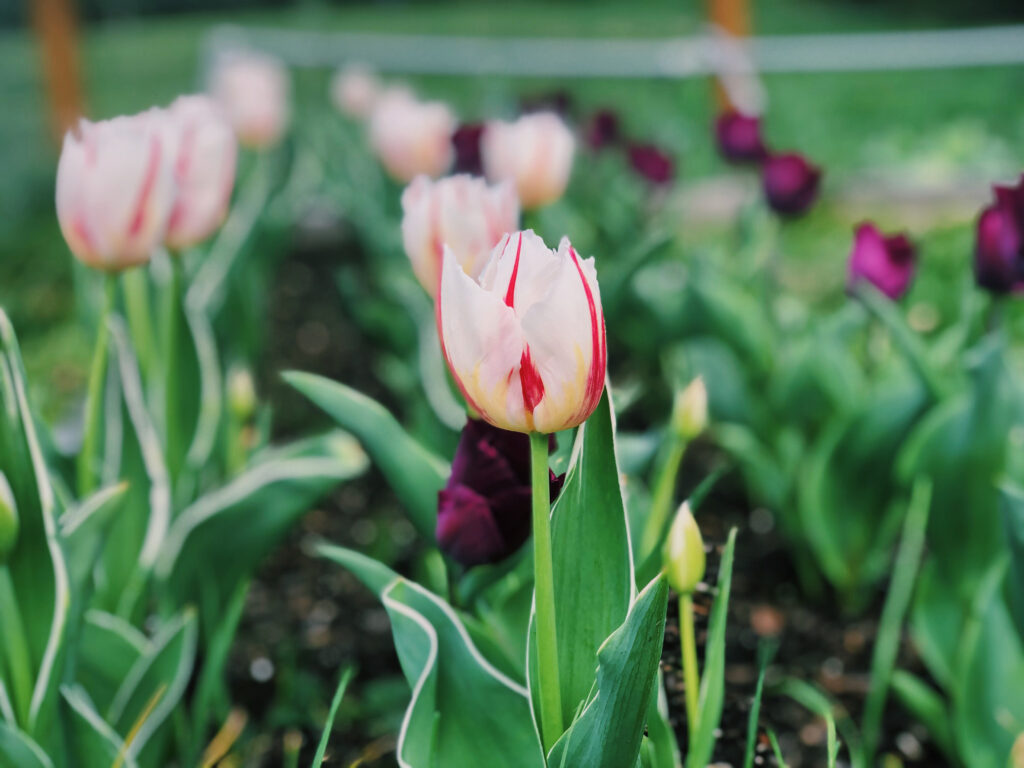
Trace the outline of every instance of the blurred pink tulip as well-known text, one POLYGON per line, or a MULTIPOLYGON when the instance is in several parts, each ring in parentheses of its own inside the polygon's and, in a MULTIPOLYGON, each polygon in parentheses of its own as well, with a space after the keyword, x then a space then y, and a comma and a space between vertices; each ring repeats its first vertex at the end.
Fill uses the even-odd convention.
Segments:
POLYGON ((381 95, 374 106, 369 127, 370 143, 375 153, 389 174, 398 181, 407 183, 420 174, 435 178, 445 173, 452 164, 453 157, 452 136, 457 124, 455 116, 447 106, 440 102, 421 102, 405 89, 393 88, 381 95))
POLYGON ((165 241, 173 250, 188 247, 204 241, 221 225, 226 215, 234 186, 237 155, 237 143, 231 127, 217 103, 204 94, 179 97, 168 109, 166 138, 176 184, 176 195, 168 224, 165 241))
POLYGON ((338 70, 331 81, 331 98, 336 108, 343 114, 355 120, 363 120, 370 117, 381 89, 380 83, 372 70, 362 64, 352 63, 338 70))
POLYGON ((557 251, 549 250, 541 238, 530 231, 509 234, 497 245, 478 281, 465 274, 450 247, 445 250, 437 312, 439 333, 447 363, 469 405, 494 426, 512 431, 551 433, 581 424, 594 410, 604 388, 607 358, 605 325, 593 258, 582 260, 564 237, 557 251))
POLYGON ((61 230, 73 254, 88 266, 110 271, 119 271, 148 261, 153 249, 162 243, 174 200, 172 159, 164 137, 166 112, 153 109, 143 113, 94 123, 84 120, 65 136, 57 172, 56 189, 56 207, 61 230))
POLYGON ((573 133, 555 113, 545 112, 524 115, 513 123, 497 122, 489 123, 482 139, 482 153, 484 169, 488 178, 493 181, 510 180, 514 182, 523 208, 532 209, 557 201, 564 193, 571 174, 575 144, 573 133))
POLYGON ((282 137, 290 119, 290 80, 284 65, 273 57, 254 53, 231 53, 224 55, 214 68, 210 83, 211 95, 220 103, 242 145, 254 149, 264 149, 275 145, 282 137))
POLYGON ((417 277, 430 296, 436 296, 439 284, 444 245, 451 249, 459 266, 472 278, 478 278, 494 247, 504 234, 517 230, 519 226, 519 205, 513 187, 506 182, 489 188, 484 180, 466 175, 458 175, 435 181, 420 175, 405 190, 402 196, 403 217, 402 224, 403 243, 417 277))

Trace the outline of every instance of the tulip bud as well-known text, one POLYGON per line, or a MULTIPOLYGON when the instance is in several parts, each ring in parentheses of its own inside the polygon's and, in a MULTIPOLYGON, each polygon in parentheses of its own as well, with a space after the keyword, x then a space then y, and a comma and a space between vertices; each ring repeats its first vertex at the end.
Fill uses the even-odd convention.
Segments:
POLYGON ((596 111, 592 116, 586 131, 586 139, 589 146, 596 151, 616 145, 621 139, 621 131, 619 115, 613 110, 607 108, 596 111))
POLYGON ((479 176, 483 176, 483 168, 481 150, 481 143, 485 127, 483 123, 462 123, 452 135, 452 143, 455 154, 454 172, 479 176))
POLYGON ((482 140, 481 148, 484 168, 488 178, 493 181, 511 180, 515 185, 522 205, 529 210, 557 201, 564 193, 570 178, 575 147, 575 140, 570 130, 558 116, 549 112, 541 112, 522 116, 513 123, 493 122, 488 124, 482 140))
POLYGON ((706 388, 702 377, 697 377, 683 390, 676 394, 672 415, 672 426, 678 436, 686 442, 697 438, 706 429, 708 421, 708 397, 706 388))
POLYGON ((338 70, 331 81, 330 94, 335 107, 343 114, 355 120, 364 120, 370 116, 381 90, 380 82, 369 67, 356 63, 352 63, 338 70))
POLYGON ((264 149, 275 145, 282 137, 290 119, 290 81, 284 65, 273 57, 249 52, 234 52, 223 55, 213 69, 210 84, 210 92, 223 109, 239 140, 244 146, 255 149, 264 149))
POLYGON ((227 397, 229 409, 234 417, 240 422, 248 421, 256 410, 257 398, 255 387, 251 373, 243 366, 233 366, 228 373, 227 386, 227 397))
POLYGON ((0 472, 0 567, 5 563, 17 540, 19 525, 17 508, 13 493, 3 472, 0 472))
MULTIPOLYGON (((526 541, 530 533, 532 496, 529 440, 525 435, 496 428, 483 421, 470 419, 462 431, 452 466, 452 473, 444 489, 439 492, 438 515, 436 534, 440 549, 458 562, 466 566, 498 562, 511 555, 526 541)), ((565 476, 557 477, 549 470, 551 499, 556 498, 565 476)), ((548 448, 554 449, 553 435, 548 448)))
POLYGON ((848 275, 848 286, 851 290, 858 282, 868 282, 892 300, 896 300, 906 293, 913 278, 916 264, 916 253, 913 245, 906 236, 902 234, 886 237, 871 223, 863 223, 857 227, 853 249, 849 258, 848 275))
POLYGON ((661 185, 670 183, 674 176, 674 163, 670 155, 653 144, 631 144, 628 149, 629 162, 634 171, 653 184, 661 185))
POLYGON ((719 116, 715 124, 715 134, 719 152, 727 161, 735 163, 757 163, 763 161, 768 155, 761 136, 760 117, 748 115, 730 109, 719 116))
POLYGON ((398 181, 408 182, 420 174, 437 177, 445 173, 451 165, 454 153, 451 141, 456 125, 455 116, 447 106, 440 102, 421 102, 405 89, 394 88, 381 95, 374 108, 369 125, 370 143, 374 152, 389 174, 398 181))
POLYGON ((975 251, 974 268, 977 284, 993 293, 1002 294, 1017 290, 1024 284, 1024 175, 1016 187, 998 186, 994 188, 995 202, 983 210, 978 219, 975 251))
POLYGON ((680 507, 671 525, 662 550, 663 565, 668 583, 679 594, 691 594, 705 575, 706 561, 703 540, 698 526, 693 516, 688 502, 684 502, 680 507))
POLYGON ((404 191, 401 199, 403 211, 402 229, 403 243, 417 277, 427 292, 436 298, 439 283, 444 245, 450 247, 459 265, 471 278, 478 278, 489 258, 492 250, 504 234, 517 230, 519 226, 519 208, 514 189, 508 182, 488 188, 486 181, 465 175, 457 175, 434 182, 425 176, 419 176, 404 191))
POLYGON ((178 98, 167 111, 165 138, 176 184, 176 194, 167 227, 165 241, 169 247, 178 250, 200 243, 207 238, 222 224, 228 209, 234 185, 237 154, 237 143, 230 124, 217 103, 206 95, 191 95, 178 98))
POLYGON ((819 168, 811 164, 801 155, 794 153, 769 156, 762 168, 762 177, 764 189, 768 204, 779 214, 793 216, 797 216, 805 212, 815 200, 820 182, 821 172, 819 168))
POLYGON ((556 432, 582 423, 595 410, 604 387, 607 351, 604 320, 593 257, 583 261, 564 237, 557 251, 550 250, 532 230, 506 235, 494 250, 478 281, 464 273, 450 247, 445 249, 437 311, 438 329, 447 363, 469 406, 494 426, 519 432, 556 432))
POLYGON ((76 257, 89 266, 109 271, 119 271, 148 261, 152 251, 163 240, 173 201, 174 187, 171 159, 163 137, 166 116, 163 111, 154 109, 144 113, 94 123, 84 120, 65 136, 57 172, 56 189, 56 208, 61 230, 69 247, 76 257))

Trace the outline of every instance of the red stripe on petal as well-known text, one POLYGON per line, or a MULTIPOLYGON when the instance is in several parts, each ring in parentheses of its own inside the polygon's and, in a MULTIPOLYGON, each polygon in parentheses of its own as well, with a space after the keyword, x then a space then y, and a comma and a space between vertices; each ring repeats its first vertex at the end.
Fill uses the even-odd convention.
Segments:
POLYGON ((527 345, 522 354, 520 365, 520 379, 524 404, 527 411, 532 414, 543 398, 545 393, 543 381, 531 358, 529 349, 527 345))
POLYGON ((151 142, 151 147, 148 166, 140 189, 129 231, 129 237, 134 237, 139 234, 145 219, 145 210, 155 185, 160 163, 161 148, 158 140, 154 137, 151 142))
POLYGON ((515 262, 509 284, 505 298, 505 304, 509 307, 514 308, 514 296, 522 244, 522 233, 520 232, 516 251, 515 262))
POLYGON ((588 417, 599 401, 604 387, 607 361, 606 332, 603 314, 597 307, 590 285, 587 281, 575 250, 571 246, 569 251, 581 280, 588 304, 592 334, 592 358, 583 400, 573 419, 576 424, 588 417))

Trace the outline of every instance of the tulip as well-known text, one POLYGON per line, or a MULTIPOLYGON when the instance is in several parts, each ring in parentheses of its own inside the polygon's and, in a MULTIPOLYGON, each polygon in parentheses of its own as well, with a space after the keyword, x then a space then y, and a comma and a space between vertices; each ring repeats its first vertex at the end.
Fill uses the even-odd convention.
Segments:
POLYGON ((680 594, 692 594, 704 576, 706 565, 706 558, 702 536, 687 501, 680 506, 670 528, 662 552, 664 568, 669 585, 680 594))
POLYGON ((805 212, 814 201, 817 195, 822 170, 807 161, 803 156, 796 153, 769 155, 762 168, 763 184, 767 202, 778 214, 796 216, 805 212))
POLYGON ((451 248, 445 247, 437 314, 439 334, 447 363, 468 404, 488 422, 500 428, 520 432, 551 433, 581 424, 597 406, 604 387, 606 367, 606 334, 593 258, 582 260, 565 237, 554 252, 532 231, 507 234, 495 248, 478 281, 465 273, 451 248))
POLYGON ((484 169, 488 178, 493 181, 511 180, 515 184, 521 203, 525 208, 532 209, 554 202, 564 194, 571 173, 575 143, 572 133, 561 119, 553 113, 543 112, 522 116, 513 123, 493 122, 488 124, 481 145, 484 169))
MULTIPOLYGON (((529 537, 532 493, 530 471, 530 443, 526 435, 497 428, 481 420, 469 419, 462 431, 452 466, 452 473, 444 489, 439 492, 437 538, 440 549, 465 567, 498 562, 515 552, 529 537)), ((564 477, 557 477, 549 470, 550 493, 553 500, 560 490, 564 477)), ((554 449, 554 437, 550 436, 549 448, 554 449)))
POLYGON ((244 146, 254 149, 264 149, 275 145, 282 137, 290 119, 290 81, 285 67, 276 59, 265 55, 246 52, 225 55, 213 70, 210 86, 211 94, 222 106, 239 140, 244 146))
POLYGON ((230 124, 216 102, 204 94, 179 97, 168 110, 166 138, 176 184, 176 194, 167 227, 165 239, 168 246, 177 250, 194 245, 206 239, 221 225, 227 213, 234 184, 237 155, 237 143, 230 124))
POLYGON ((94 123, 84 120, 65 136, 57 171, 56 190, 56 208, 61 230, 70 249, 83 263, 99 269, 114 272, 149 261, 151 251, 163 241, 174 198, 174 182, 170 155, 164 137, 166 114, 155 109, 141 114, 94 123))
POLYGON ((330 94, 335 107, 343 114, 355 120, 366 120, 371 114, 381 90, 380 82, 372 71, 366 66, 353 62, 338 70, 331 81, 330 94))
POLYGON ((760 118, 730 109, 719 116, 715 124, 715 134, 719 151, 726 160, 735 163, 755 163, 763 161, 768 156, 761 134, 760 118))
POLYGON ((915 247, 905 235, 884 236, 873 224, 865 223, 857 227, 853 249, 849 258, 848 285, 851 289, 860 282, 868 282, 892 300, 896 300, 906 293, 912 280, 916 264, 915 247))
POLYGON ((452 143, 455 154, 454 171, 475 176, 483 176, 483 170, 481 147, 481 143, 485 127, 483 123, 462 123, 452 135, 452 143))
POLYGON ((586 130, 586 139, 589 146, 595 150, 601 150, 615 145, 622 139, 619 115, 614 110, 605 108, 597 111, 592 115, 586 130))
POLYGON ((633 144, 627 149, 630 163, 635 172, 654 184, 667 184, 672 181, 674 174, 674 164, 672 158, 665 152, 652 144, 633 144))
POLYGON ((427 292, 436 298, 440 276, 444 245, 450 247, 463 271, 473 279, 478 278, 495 246, 504 234, 517 230, 519 225, 519 207, 514 190, 509 182, 489 187, 484 180, 466 175, 457 175, 434 182, 425 176, 418 176, 402 194, 403 219, 402 224, 403 243, 417 277, 427 292))
POLYGON ((371 147, 389 174, 396 180, 407 183, 420 174, 437 177, 445 173, 451 165, 454 153, 451 141, 456 125, 455 117, 449 108, 441 102, 421 102, 406 90, 396 88, 386 92, 377 101, 370 120, 369 130, 371 147))
POLYGON ((700 436, 707 427, 708 419, 708 393, 702 377, 697 377, 683 390, 677 393, 674 404, 671 421, 672 427, 680 439, 687 442, 695 439, 700 436))
POLYGON ((995 202, 983 210, 978 219, 974 263, 975 274, 978 285, 998 294, 1019 290, 1024 284, 1024 175, 1016 187, 998 186, 994 188, 995 202))

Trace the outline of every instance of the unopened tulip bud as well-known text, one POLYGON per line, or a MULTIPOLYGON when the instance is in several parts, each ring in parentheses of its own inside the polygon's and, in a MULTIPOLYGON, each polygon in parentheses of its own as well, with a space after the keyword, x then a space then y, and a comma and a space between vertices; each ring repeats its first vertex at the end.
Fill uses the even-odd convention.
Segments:
POLYGON ((555 252, 530 230, 506 235, 494 250, 478 281, 466 274, 450 248, 445 249, 437 311, 438 329, 447 363, 468 404, 489 423, 511 431, 553 433, 580 424, 595 410, 604 388, 607 352, 604 318, 593 258, 581 259, 565 237, 555 252))
POLYGON ((571 174, 575 144, 573 133, 555 113, 542 112, 523 116, 514 122, 493 122, 488 124, 481 145, 484 169, 488 178, 493 181, 511 180, 515 185, 523 208, 532 209, 557 201, 564 193, 571 174))
POLYGON ((684 502, 680 507, 670 527, 662 552, 663 564, 669 585, 680 594, 691 594, 705 577, 706 559, 703 540, 698 526, 693 516, 688 502, 684 502))
POLYGON ((19 522, 16 504, 12 491, 4 474, 0 471, 0 567, 5 563, 8 556, 13 549, 17 539, 19 527, 19 522))
POLYGON ((335 107, 343 114, 355 120, 364 120, 370 116, 381 90, 381 85, 372 70, 362 64, 354 63, 339 69, 332 80, 330 92, 335 107))
POLYGON ((1020 289, 1024 283, 1024 175, 1016 186, 998 186, 994 187, 995 201, 983 210, 978 219, 974 259, 974 270, 977 283, 982 287, 996 294, 1003 294, 1020 289))
POLYGON ((668 184, 673 180, 675 169, 672 157, 665 151, 653 144, 647 143, 635 143, 628 146, 628 155, 631 166, 635 172, 653 184, 658 185, 668 184))
POLYGON ((227 213, 234 185, 237 154, 237 143, 231 126, 218 104, 206 95, 191 95, 178 98, 167 111, 167 128, 166 137, 176 184, 176 195, 168 223, 165 241, 169 247, 178 250, 197 244, 208 238, 222 223, 227 213))
POLYGON ((452 135, 452 143, 455 155, 454 172, 458 174, 466 173, 475 176, 483 176, 483 167, 481 149, 481 143, 485 128, 484 123, 464 123, 459 125, 452 135))
POLYGON ((267 55, 248 52, 232 52, 223 55, 213 69, 210 84, 211 94, 222 107, 239 140, 244 146, 255 149, 263 149, 275 145, 282 137, 290 119, 290 80, 284 65, 276 59, 267 55))
POLYGON ((257 398, 255 387, 251 373, 245 367, 235 366, 229 371, 227 385, 227 394, 228 404, 233 416, 240 422, 248 421, 256 410, 257 398))
POLYGON ((155 109, 137 115, 120 117, 95 123, 83 120, 65 136, 57 172, 56 189, 56 208, 61 230, 69 247, 76 257, 89 266, 109 271, 119 271, 148 261, 152 251, 163 241, 174 198, 172 160, 164 138, 166 113, 155 109))
POLYGON ((715 124, 715 135, 720 154, 727 160, 734 163, 755 163, 763 161, 767 155, 761 134, 760 118, 733 110, 729 110, 718 117, 715 124))
POLYGON ((771 155, 765 162, 762 168, 762 179, 767 202, 777 213, 787 216, 797 216, 804 213, 816 199, 821 176, 821 170, 807 161, 803 156, 795 153, 771 155))
POLYGON ((706 429, 708 421, 708 397, 706 388, 702 377, 697 377, 683 391, 677 392, 672 413, 672 426, 679 437, 686 441, 694 440, 706 429))
POLYGON ((585 133, 587 144, 594 150, 606 149, 619 143, 622 138, 622 133, 619 115, 614 109, 604 108, 595 112, 591 117, 585 133))
POLYGON ((403 243, 416 275, 425 290, 435 298, 439 284, 444 245, 450 247, 462 269, 472 278, 478 278, 495 247, 504 234, 519 229, 519 207, 514 188, 506 182, 489 188, 484 180, 464 175, 457 175, 434 182, 425 176, 419 176, 404 191, 401 199, 403 211, 402 228, 403 243))
POLYGON ((456 118, 448 106, 440 102, 421 102, 405 89, 394 88, 386 92, 377 100, 369 124, 370 145, 392 179, 406 183, 422 174, 431 177, 442 176, 451 166, 454 154, 452 136, 456 126, 456 118))
POLYGON ((871 223, 865 223, 858 226, 848 268, 848 285, 851 289, 859 282, 868 282, 889 298, 895 300, 904 295, 910 286, 916 268, 916 252, 914 246, 904 234, 885 236, 871 223))

